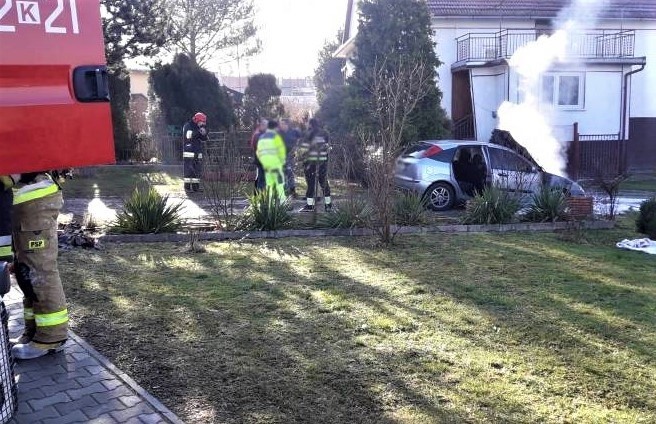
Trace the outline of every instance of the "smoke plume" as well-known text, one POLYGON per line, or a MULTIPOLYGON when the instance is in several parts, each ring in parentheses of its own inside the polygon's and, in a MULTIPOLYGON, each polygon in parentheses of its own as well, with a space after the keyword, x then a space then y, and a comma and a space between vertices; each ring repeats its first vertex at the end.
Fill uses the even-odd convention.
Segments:
POLYGON ((571 5, 561 11, 555 23, 555 30, 550 36, 544 35, 534 41, 519 48, 510 59, 509 64, 519 77, 519 103, 503 102, 498 111, 500 129, 509 131, 518 142, 523 145, 542 167, 548 172, 565 175, 567 143, 559 141, 552 132, 550 108, 540 105, 540 86, 542 74, 550 70, 553 65, 566 59, 571 42, 582 30, 593 28, 600 13, 610 0, 574 0, 571 5))

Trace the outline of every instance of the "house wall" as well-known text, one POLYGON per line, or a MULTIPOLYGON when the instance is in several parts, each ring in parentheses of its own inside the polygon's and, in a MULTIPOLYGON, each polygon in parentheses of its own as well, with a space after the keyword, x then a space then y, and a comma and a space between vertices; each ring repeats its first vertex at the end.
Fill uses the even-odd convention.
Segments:
MULTIPOLYGON (((536 23, 532 20, 508 19, 486 19, 456 18, 451 17, 447 19, 433 18, 434 39, 436 43, 436 52, 443 64, 438 68, 439 84, 443 94, 442 105, 451 117, 452 94, 451 89, 451 65, 456 62, 456 38, 469 33, 493 33, 502 29, 522 29, 533 28, 536 23)), ((647 56, 647 65, 645 70, 632 76, 632 92, 641 94, 631 96, 629 117, 656 117, 656 82, 656 22, 635 20, 613 21, 607 20, 598 23, 594 29, 632 29, 636 31, 635 46, 635 57, 647 56)), ((510 86, 512 87, 515 76, 511 76, 510 86)), ((516 97, 510 97, 511 101, 517 101, 516 97)), ((626 66, 625 71, 630 71, 630 67, 626 66)))
POLYGON ((507 82, 508 74, 507 67, 484 68, 478 68, 472 69, 471 75, 476 131, 476 138, 483 141, 488 140, 497 125, 497 111, 499 107, 507 98, 507 82))
POLYGON ((436 43, 436 52, 438 57, 443 64, 438 68, 438 84, 443 93, 442 105, 451 117, 452 94, 451 90, 452 80, 451 65, 456 62, 456 38, 466 34, 476 32, 493 33, 502 29, 519 29, 531 27, 526 21, 514 19, 512 20, 501 20, 487 19, 481 20, 448 18, 450 19, 433 19, 434 39, 436 43))
POLYGON ((631 91, 632 91, 629 116, 634 117, 656 117, 656 22, 642 21, 638 21, 625 24, 626 28, 636 28, 635 49, 635 56, 639 57, 643 56, 647 57, 647 63, 644 70, 631 76, 631 91))
POLYGON ((143 70, 129 70, 130 80, 130 86, 131 94, 142 94, 148 98, 149 84, 149 71, 143 70))

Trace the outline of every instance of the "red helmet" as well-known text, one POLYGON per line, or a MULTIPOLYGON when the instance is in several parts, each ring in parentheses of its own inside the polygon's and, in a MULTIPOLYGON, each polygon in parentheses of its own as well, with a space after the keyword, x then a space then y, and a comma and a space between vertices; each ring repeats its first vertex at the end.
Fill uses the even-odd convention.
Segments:
POLYGON ((197 124, 203 122, 201 123, 205 123, 207 122, 207 118, 205 114, 201 112, 198 112, 193 116, 192 121, 197 124))

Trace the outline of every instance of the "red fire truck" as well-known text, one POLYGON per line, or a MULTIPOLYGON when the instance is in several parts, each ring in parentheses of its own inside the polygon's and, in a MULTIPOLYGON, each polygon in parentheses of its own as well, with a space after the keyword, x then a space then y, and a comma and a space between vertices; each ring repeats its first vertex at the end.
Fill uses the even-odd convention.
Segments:
POLYGON ((114 162, 114 150, 99 0, 0 0, 0 175, 59 169, 109 163, 114 162))

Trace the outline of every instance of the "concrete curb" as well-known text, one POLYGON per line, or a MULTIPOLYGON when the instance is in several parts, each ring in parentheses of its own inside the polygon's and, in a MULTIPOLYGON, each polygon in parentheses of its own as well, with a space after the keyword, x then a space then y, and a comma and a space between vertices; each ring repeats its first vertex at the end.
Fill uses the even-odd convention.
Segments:
MULTIPOLYGON (((597 230, 614 228, 615 221, 597 221, 565 222, 545 223, 520 223, 493 225, 446 225, 427 227, 397 227, 392 229, 399 234, 465 233, 512 232, 543 232, 560 231, 570 229, 590 229, 597 230)), ((263 231, 239 232, 201 232, 197 235, 200 241, 218 241, 264 239, 273 239, 297 237, 305 238, 310 237, 346 237, 369 236, 376 235, 372 229, 354 228, 356 229, 321 229, 299 230, 263 231)), ((103 235, 97 239, 102 243, 129 243, 188 242, 190 237, 188 233, 172 233, 168 234, 143 234, 121 235, 103 235)))
POLYGON ((157 399, 144 389, 134 380, 118 368, 107 358, 99 352, 84 340, 75 334, 73 331, 69 330, 69 337, 85 349, 90 355, 127 385, 139 396, 143 399, 158 413, 165 417, 171 424, 185 424, 179 418, 157 399))

